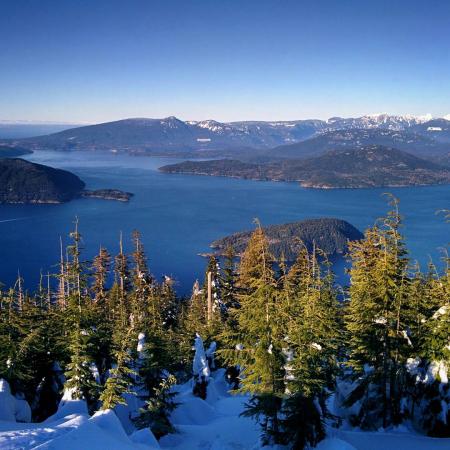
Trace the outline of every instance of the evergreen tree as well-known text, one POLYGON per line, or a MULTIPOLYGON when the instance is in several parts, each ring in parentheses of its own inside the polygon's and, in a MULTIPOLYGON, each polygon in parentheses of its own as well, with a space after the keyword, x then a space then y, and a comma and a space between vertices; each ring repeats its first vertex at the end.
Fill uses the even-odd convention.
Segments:
POLYGON ((133 318, 136 327, 140 332, 145 326, 149 311, 149 304, 152 308, 152 299, 149 297, 154 297, 154 281, 149 271, 143 246, 139 231, 134 231, 132 236, 133 240, 134 250, 132 254, 133 267, 131 272, 132 276, 132 289, 131 302, 133 318))
POLYGON ((109 376, 106 381, 104 388, 99 399, 102 404, 102 410, 111 409, 120 404, 125 405, 127 404, 124 394, 129 394, 133 393, 132 386, 134 382, 134 377, 135 373, 131 367, 132 363, 128 350, 128 339, 117 343, 117 339, 122 335, 118 333, 116 336, 116 351, 114 352, 115 366, 109 370, 109 376))
POLYGON ((91 301, 87 289, 87 264, 80 260, 81 254, 81 235, 78 230, 78 219, 75 220, 75 230, 69 234, 72 240, 67 252, 70 257, 66 264, 67 268, 67 280, 68 284, 65 314, 66 318, 66 326, 69 331, 68 338, 68 351, 70 355, 70 361, 67 365, 65 375, 67 380, 65 386, 70 391, 73 399, 85 399, 91 405, 97 397, 98 386, 91 372, 90 367, 92 361, 89 355, 90 343, 90 325, 89 316, 91 301))
POLYGON ((235 260, 236 256, 234 250, 232 246, 228 246, 226 250, 225 249, 224 261, 221 280, 222 300, 226 310, 238 307, 237 293, 237 289, 236 284, 237 276, 235 266, 235 260))
POLYGON ((400 231, 401 221, 397 207, 397 201, 393 199, 394 208, 381 223, 366 231, 364 240, 350 244, 350 256, 352 261, 350 293, 350 297, 346 317, 346 324, 349 335, 350 358, 348 362, 353 371, 357 386, 348 398, 347 404, 351 404, 360 399, 363 403, 359 416, 354 419, 362 426, 368 428, 386 427, 390 424, 399 423, 403 417, 401 401, 405 388, 406 371, 405 366, 407 359, 411 352, 408 331, 410 327, 409 314, 410 307, 408 294, 410 287, 410 280, 408 274, 408 260, 404 243, 400 231))
POLYGON ((273 259, 269 252, 267 239, 259 223, 241 259, 238 282, 242 293, 239 296, 240 308, 233 310, 232 314, 237 324, 236 330, 230 330, 224 339, 228 344, 228 350, 224 352, 227 362, 241 367, 242 373, 240 391, 249 392, 252 396, 243 415, 255 417, 261 423, 264 443, 280 442, 279 414, 285 389, 284 376, 285 378, 283 347, 284 334, 279 321, 279 311, 277 303, 277 285, 272 267, 273 259))
POLYGON ((69 347, 70 357, 70 361, 66 368, 65 374, 66 378, 65 388, 71 391, 71 395, 73 399, 84 399, 90 402, 97 397, 98 391, 98 386, 90 369, 90 361, 87 350, 88 340, 89 340, 87 331, 80 328, 77 324, 72 331, 70 337, 69 347))
POLYGON ((120 234, 119 245, 119 252, 115 258, 115 265, 114 269, 115 275, 115 284, 117 285, 118 295, 121 304, 125 304, 125 300, 127 295, 130 290, 131 286, 131 277, 128 262, 128 258, 123 249, 123 245, 122 234, 120 234))
POLYGON ((450 391, 448 381, 448 375, 450 366, 450 260, 447 256, 446 260, 446 269, 442 277, 429 276, 427 282, 428 295, 426 297, 433 308, 424 325, 423 341, 421 358, 420 371, 412 374, 416 383, 414 393, 415 407, 412 414, 415 421, 428 435, 440 437, 450 437, 450 391))
POLYGON ((330 417, 326 404, 327 395, 335 389, 335 377, 338 369, 339 331, 340 327, 338 306, 334 285, 334 280, 328 264, 324 264, 326 270, 324 276, 318 256, 318 251, 314 248, 310 255, 306 247, 302 247, 297 259, 286 276, 280 304, 286 325, 285 347, 286 364, 285 362, 287 393, 283 406, 282 428, 285 442, 292 444, 294 449, 302 449, 309 445, 314 446, 325 437, 324 420, 330 417))
POLYGON ((111 257, 105 248, 100 248, 99 254, 94 258, 92 266, 93 273, 92 276, 93 280, 91 288, 93 300, 89 305, 89 319, 91 332, 90 337, 90 355, 96 366, 98 368, 100 381, 104 383, 106 379, 107 370, 111 367, 111 357, 112 337, 113 331, 112 327, 113 323, 113 307, 107 286, 107 282, 111 263, 111 257))
POLYGON ((176 379, 172 374, 167 377, 162 379, 158 387, 155 388, 153 392, 153 396, 147 401, 145 407, 140 410, 140 416, 134 421, 138 429, 149 427, 154 435, 158 439, 167 434, 176 432, 170 421, 170 415, 177 406, 174 398, 177 394, 172 390, 176 383, 176 379))

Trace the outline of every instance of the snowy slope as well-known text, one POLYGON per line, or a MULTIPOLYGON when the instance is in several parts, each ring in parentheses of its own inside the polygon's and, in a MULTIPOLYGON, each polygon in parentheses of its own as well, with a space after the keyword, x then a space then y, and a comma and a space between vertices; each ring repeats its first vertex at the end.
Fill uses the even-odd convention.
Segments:
MULTIPOLYGON (((60 450, 153 450, 159 448, 169 450, 259 450, 259 426, 250 419, 239 417, 247 398, 243 396, 233 396, 228 393, 223 369, 213 373, 208 389, 208 399, 204 400, 193 396, 191 382, 175 387, 178 393, 177 400, 180 404, 172 416, 172 420, 177 430, 176 434, 165 436, 158 444, 149 430, 145 429, 127 435, 113 411, 103 411, 89 417, 80 403, 66 403, 55 416, 40 424, 31 424, 0 421, 0 450, 29 450, 33 449, 60 450)), ((328 433, 329 437, 318 445, 317 450, 439 450, 450 449, 450 439, 434 439, 419 435, 402 428, 395 432, 367 432, 329 429, 328 433)))

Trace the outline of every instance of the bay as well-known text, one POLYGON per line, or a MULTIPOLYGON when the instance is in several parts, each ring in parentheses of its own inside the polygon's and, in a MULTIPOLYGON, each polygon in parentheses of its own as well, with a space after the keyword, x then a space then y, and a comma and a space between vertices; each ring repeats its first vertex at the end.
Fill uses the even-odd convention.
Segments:
POLYGON ((404 232, 412 258, 417 260, 424 266, 432 259, 437 263, 442 256, 442 249, 448 244, 450 227, 438 211, 450 208, 450 186, 402 188, 316 190, 300 188, 296 183, 263 182, 215 177, 164 174, 157 171, 161 165, 179 162, 175 159, 138 157, 108 153, 81 152, 71 153, 40 151, 28 156, 28 160, 73 171, 85 181, 88 189, 116 188, 136 194, 129 203, 92 199, 78 199, 62 205, 0 205, 0 281, 7 285, 13 284, 19 271, 30 290, 38 284, 40 273, 54 272, 59 258, 59 237, 66 245, 76 216, 79 221, 87 260, 91 259, 101 246, 106 246, 112 255, 118 252, 119 232, 123 233, 126 250, 131 252, 131 233, 135 228, 141 232, 152 272, 159 278, 165 274, 174 277, 179 293, 188 293, 196 278, 202 279, 206 261, 197 254, 207 252, 213 240, 237 231, 252 229, 254 217, 265 225, 290 222, 308 218, 335 217, 346 220, 361 230, 371 225, 388 210, 387 200, 383 193, 390 192, 400 199, 400 210, 405 222, 404 232))

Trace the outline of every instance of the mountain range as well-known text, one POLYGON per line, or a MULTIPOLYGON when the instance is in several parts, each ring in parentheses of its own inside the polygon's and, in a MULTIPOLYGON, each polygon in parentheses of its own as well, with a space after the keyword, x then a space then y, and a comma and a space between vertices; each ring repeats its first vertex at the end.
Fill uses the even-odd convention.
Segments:
MULTIPOLYGON (((361 145, 372 144, 394 146, 400 145, 402 149, 420 154, 446 155, 450 148, 450 121, 444 118, 435 120, 430 117, 400 116, 378 114, 352 118, 333 117, 327 120, 276 121, 270 122, 257 121, 221 123, 213 120, 199 121, 182 121, 173 116, 162 119, 135 118, 73 128, 51 134, 29 138, 8 140, 4 142, 33 150, 43 149, 64 150, 101 150, 155 155, 220 156, 228 157, 235 154, 267 157, 267 152, 254 152, 254 150, 263 150, 279 147, 275 152, 281 157, 283 151, 287 154, 297 151, 284 147, 324 136, 324 141, 311 142, 311 145, 328 146, 326 140, 338 141, 344 145, 346 140, 362 139, 361 145)), ((312 148, 312 152, 302 150, 304 157, 315 153, 312 148)))

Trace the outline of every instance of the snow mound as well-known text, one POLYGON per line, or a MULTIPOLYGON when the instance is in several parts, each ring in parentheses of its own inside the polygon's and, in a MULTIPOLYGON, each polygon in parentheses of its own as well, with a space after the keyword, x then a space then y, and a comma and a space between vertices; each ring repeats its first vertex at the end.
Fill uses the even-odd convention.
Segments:
POLYGON ((316 450, 357 450, 356 448, 347 442, 344 441, 340 439, 334 438, 329 438, 322 441, 317 445, 316 450))
POLYGON ((60 402, 56 413, 45 420, 45 423, 50 423, 56 420, 62 419, 68 416, 79 415, 83 415, 88 416, 88 408, 85 400, 81 400, 73 399, 73 393, 70 389, 66 389, 60 402))
POLYGON ((131 434, 130 438, 134 443, 143 444, 144 444, 151 447, 151 448, 160 449, 160 447, 159 443, 149 428, 146 428, 136 431, 132 434, 131 434))
POLYGON ((156 447, 133 442, 125 433, 118 418, 112 410, 107 410, 98 412, 89 419, 78 427, 60 436, 34 448, 41 450, 58 450, 62 449, 67 450, 78 450, 82 449, 97 450, 149 450, 156 447))
POLYGON ((215 409, 206 401, 192 395, 181 401, 180 404, 171 415, 171 419, 175 424, 186 425, 204 425, 210 422, 215 416, 215 409))
POLYGON ((6 380, 0 378, 0 420, 12 422, 31 422, 31 410, 27 401, 23 399, 18 399, 11 394, 10 386, 6 380))
POLYGON ((122 395, 126 402, 126 404, 121 404, 117 405, 114 409, 115 413, 119 419, 124 429, 127 433, 132 433, 135 429, 132 419, 138 416, 138 412, 140 408, 144 406, 144 402, 140 400, 137 396, 131 393, 127 393, 122 395))

